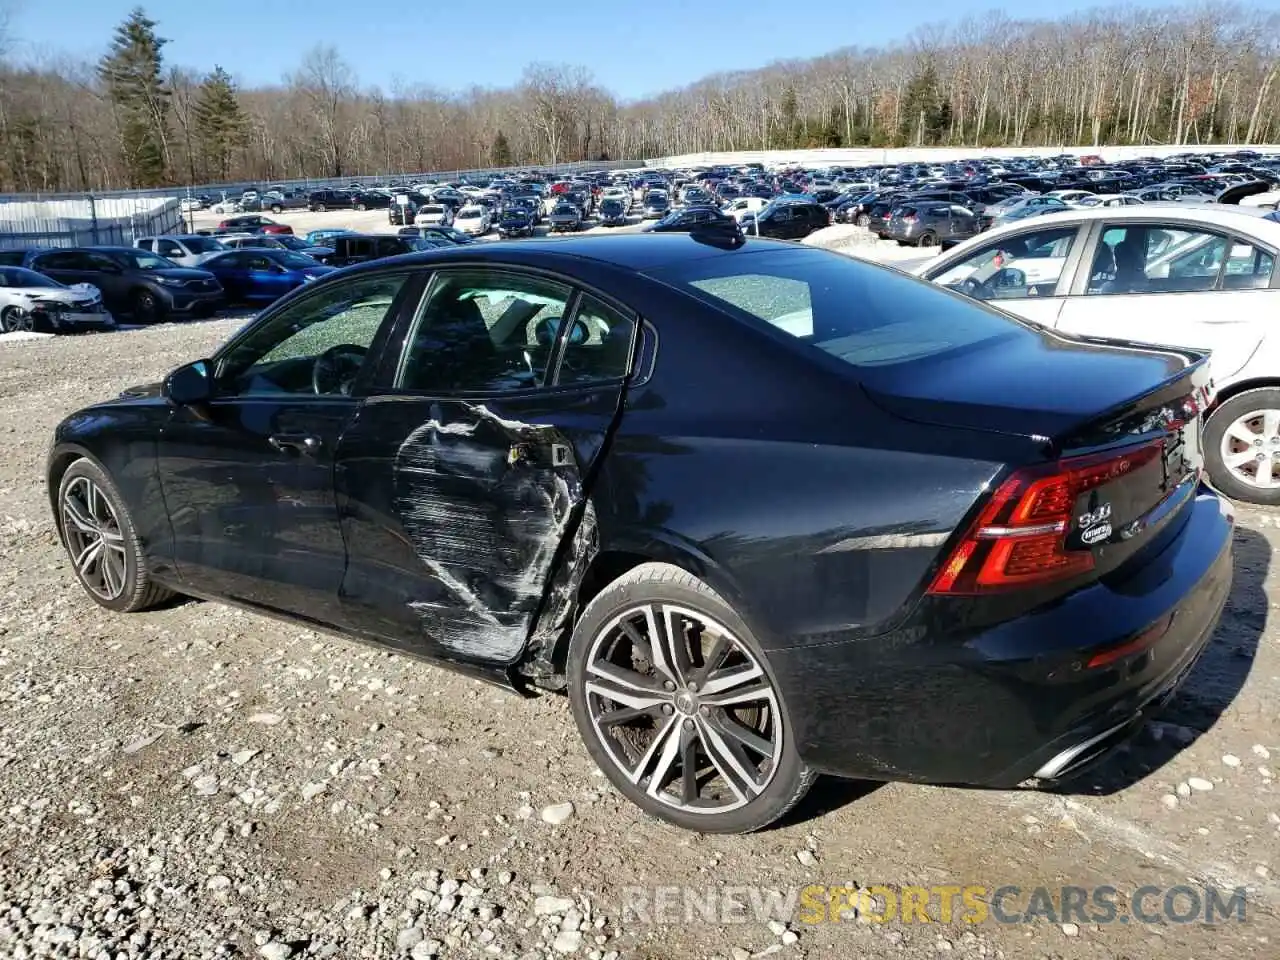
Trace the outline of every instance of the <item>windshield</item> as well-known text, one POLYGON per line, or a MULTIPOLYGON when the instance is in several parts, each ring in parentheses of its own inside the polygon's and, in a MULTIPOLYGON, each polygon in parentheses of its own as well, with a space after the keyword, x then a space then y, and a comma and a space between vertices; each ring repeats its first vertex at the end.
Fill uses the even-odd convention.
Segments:
POLYGON ((479 210, 469 209, 471 210, 466 209, 459 211, 458 219, 472 219, 481 217, 481 213, 479 210))
POLYGON ((64 288, 64 285, 37 272, 23 268, 13 267, 0 267, 0 287, 13 288, 64 288))
POLYGON ((770 250, 688 261, 662 267, 652 272, 656 278, 743 319, 760 321, 854 366, 880 367, 922 360, 1005 337, 1035 335, 1012 318, 900 272, 818 249, 770 250))
POLYGON ((228 249, 220 242, 210 237, 196 236, 185 238, 183 242, 191 253, 207 253, 218 252, 228 249))
POLYGON ((135 268, 142 270, 155 270, 175 268, 176 264, 171 261, 153 254, 131 251, 124 254, 125 258, 131 261, 135 268))
POLYGON ((317 266, 318 262, 311 257, 296 253, 288 252, 273 257, 274 261, 285 267, 292 269, 305 269, 317 266))

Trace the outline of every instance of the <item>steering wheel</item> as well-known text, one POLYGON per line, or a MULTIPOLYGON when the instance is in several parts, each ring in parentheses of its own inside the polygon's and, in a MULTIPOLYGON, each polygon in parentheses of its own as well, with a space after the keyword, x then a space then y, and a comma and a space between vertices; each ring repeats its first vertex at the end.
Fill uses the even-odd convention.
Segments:
POLYGON ((1024 288, 1028 285, 1025 272, 1021 269, 1013 267, 1003 267, 990 281, 993 287, 1000 288, 1024 288))
POLYGON ((352 344, 337 344, 327 349, 315 359, 312 371, 312 390, 318 395, 336 394, 349 395, 368 351, 366 347, 352 344))

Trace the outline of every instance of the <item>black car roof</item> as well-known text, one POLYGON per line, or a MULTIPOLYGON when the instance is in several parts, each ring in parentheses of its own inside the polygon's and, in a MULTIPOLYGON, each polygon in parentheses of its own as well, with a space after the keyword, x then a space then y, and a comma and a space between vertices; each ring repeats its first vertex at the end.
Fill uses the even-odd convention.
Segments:
POLYGON ((352 270, 376 269, 389 263, 430 265, 455 261, 491 261, 572 271, 574 263, 589 260, 637 272, 645 272, 673 262, 736 256, 772 248, 780 251, 817 250, 790 242, 748 237, 744 245, 730 249, 696 239, 696 234, 684 233, 623 234, 529 239, 509 242, 501 241, 479 244, 471 244, 409 254, 348 268, 352 270))

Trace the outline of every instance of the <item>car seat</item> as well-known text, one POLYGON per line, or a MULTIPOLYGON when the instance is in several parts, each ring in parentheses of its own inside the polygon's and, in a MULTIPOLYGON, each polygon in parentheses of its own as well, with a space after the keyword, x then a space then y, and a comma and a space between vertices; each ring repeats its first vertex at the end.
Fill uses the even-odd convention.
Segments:
POLYGON ((1115 269, 1114 279, 1103 284, 1101 291, 1104 294, 1118 294, 1139 292, 1145 289, 1147 279, 1145 271, 1147 256, 1147 238, 1144 231, 1130 231, 1114 249, 1115 269))
POLYGON ((483 315, 474 299, 459 299, 447 293, 432 304, 420 325, 406 368, 405 386, 409 389, 450 391, 482 389, 496 371, 494 362, 497 354, 483 315))
POLYGON ((1103 285, 1114 280, 1116 272, 1116 260, 1113 246, 1104 242, 1100 242, 1096 252, 1089 276, 1089 291, 1095 293, 1100 292, 1103 285))

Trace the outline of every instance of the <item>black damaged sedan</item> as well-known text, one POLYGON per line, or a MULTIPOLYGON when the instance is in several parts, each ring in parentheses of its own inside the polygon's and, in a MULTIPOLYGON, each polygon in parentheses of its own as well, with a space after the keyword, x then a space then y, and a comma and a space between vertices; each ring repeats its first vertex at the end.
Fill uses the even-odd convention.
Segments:
POLYGON ((58 427, 47 465, 51 506, 75 575, 94 602, 124 614, 179 594, 231 603, 377 643, 522 690, 565 691, 589 753, 621 792, 650 813, 695 831, 738 832, 764 827, 798 802, 817 774, 1003 787, 1067 778, 1109 751, 1170 696, 1210 639, 1231 584, 1231 515, 1201 482, 1200 415, 1208 380, 1203 356, 1061 336, 900 273, 818 248, 699 232, 472 245, 382 260, 331 275, 284 297, 211 356, 69 417, 58 427))

